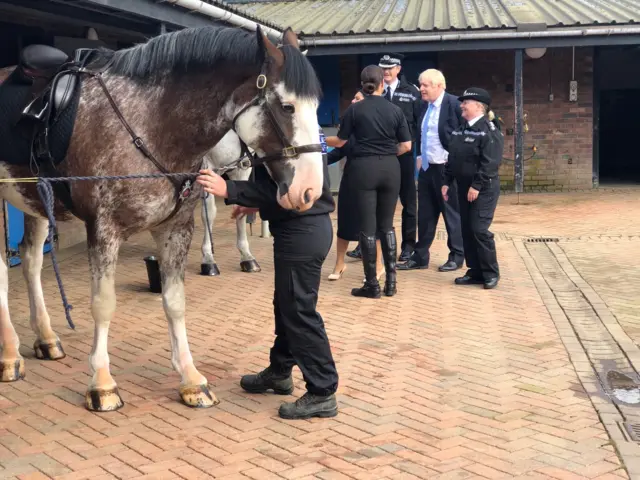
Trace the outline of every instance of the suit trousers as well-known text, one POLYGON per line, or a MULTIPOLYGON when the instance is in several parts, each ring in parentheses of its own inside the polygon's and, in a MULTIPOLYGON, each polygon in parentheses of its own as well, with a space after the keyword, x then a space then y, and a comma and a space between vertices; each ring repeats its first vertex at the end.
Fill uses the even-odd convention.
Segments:
POLYGON ((269 224, 274 241, 274 264, 275 276, 274 309, 276 338, 270 352, 270 365, 276 372, 290 373, 295 364, 300 368, 308 391, 313 394, 326 396, 336 392, 338 385, 338 375, 322 317, 316 308, 321 278, 321 269, 331 247, 333 236, 333 227, 328 214, 302 216, 286 221, 269 224))
POLYGON ((497 205, 500 192, 500 184, 498 179, 492 179, 489 185, 480 191, 477 199, 473 202, 468 202, 467 195, 473 178, 457 178, 463 242, 466 263, 469 270, 465 274, 475 279, 486 281, 500 276, 495 244, 493 233, 489 231, 497 205))
POLYGON ((464 262, 464 252, 456 183, 451 184, 449 192, 449 200, 445 202, 441 192, 444 181, 444 164, 430 164, 427 170, 420 169, 418 180, 418 241, 412 259, 421 266, 429 266, 430 256, 429 251, 436 234, 436 229, 441 213, 443 217, 448 236, 447 243, 449 250, 448 261, 453 261, 460 265, 464 262))

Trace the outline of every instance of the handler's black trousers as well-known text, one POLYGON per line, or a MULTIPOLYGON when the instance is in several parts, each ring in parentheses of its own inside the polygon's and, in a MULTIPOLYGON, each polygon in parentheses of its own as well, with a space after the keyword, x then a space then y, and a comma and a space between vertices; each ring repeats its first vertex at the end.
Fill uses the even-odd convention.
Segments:
POLYGON ((420 265, 429 266, 430 255, 429 251, 436 234, 436 230, 440 215, 443 216, 448 236, 449 260, 461 265, 464 261, 463 244, 456 181, 449 188, 449 200, 445 202, 441 192, 444 181, 444 164, 430 164, 427 170, 420 170, 418 181, 418 240, 412 258, 420 265))
POLYGON ((329 395, 336 392, 338 385, 338 375, 321 315, 316 310, 323 263, 331 247, 333 236, 333 228, 328 214, 303 216, 283 222, 270 222, 270 230, 274 240, 274 259, 275 281, 274 306, 276 339, 270 353, 270 365, 276 372, 289 373, 295 364, 299 367, 310 393, 318 395, 329 395))
POLYGON ((497 259, 494 236, 489 230, 497 204, 500 192, 500 184, 497 178, 493 179, 489 185, 480 191, 478 198, 473 202, 468 202, 467 196, 473 178, 456 178, 458 185, 458 194, 465 259, 468 268, 467 275, 478 280, 488 280, 499 276, 499 267, 497 259))
POLYGON ((402 206, 401 225, 402 236, 401 249, 403 250, 407 247, 413 250, 416 243, 417 213, 417 198, 415 182, 415 161, 413 153, 410 151, 398 157, 400 168, 400 190, 399 195, 402 206))

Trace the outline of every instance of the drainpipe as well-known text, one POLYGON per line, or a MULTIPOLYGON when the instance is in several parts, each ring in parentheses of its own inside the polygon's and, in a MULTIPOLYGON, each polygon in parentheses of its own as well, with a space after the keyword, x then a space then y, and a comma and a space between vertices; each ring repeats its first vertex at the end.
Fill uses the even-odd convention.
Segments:
POLYGON ((383 44, 431 42, 449 42, 471 40, 510 39, 531 39, 557 37, 573 37, 621 35, 635 35, 640 34, 640 27, 620 27, 604 29, 579 29, 542 31, 536 32, 492 32, 465 34, 444 34, 438 35, 434 34, 412 35, 379 35, 367 37, 327 38, 319 38, 313 37, 300 40, 301 46, 312 47, 342 45, 383 44))
POLYGON ((260 26, 264 33, 270 36, 278 39, 282 37, 282 32, 258 23, 226 10, 200 0, 164 0, 168 3, 174 4, 190 10, 221 21, 227 22, 239 27, 254 31, 260 26))

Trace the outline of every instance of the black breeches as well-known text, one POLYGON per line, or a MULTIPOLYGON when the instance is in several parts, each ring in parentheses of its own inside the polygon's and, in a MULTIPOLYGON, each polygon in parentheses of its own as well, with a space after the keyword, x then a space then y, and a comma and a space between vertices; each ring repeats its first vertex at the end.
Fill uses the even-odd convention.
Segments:
POLYGON ((397 204, 400 187, 400 166, 396 156, 377 156, 375 157, 363 157, 355 158, 351 167, 349 188, 353 193, 353 197, 356 203, 360 222, 360 230, 367 236, 373 236, 378 232, 389 232, 393 227, 393 220, 397 204))
POLYGON ((332 224, 328 214, 313 216, 302 216, 292 220, 270 225, 271 232, 274 238, 274 260, 275 280, 274 307, 276 339, 270 353, 270 362, 273 370, 289 373, 295 364, 300 368, 309 392, 318 395, 328 395, 336 392, 338 385, 338 375, 321 315, 316 310, 323 263, 331 247, 333 236, 332 224))

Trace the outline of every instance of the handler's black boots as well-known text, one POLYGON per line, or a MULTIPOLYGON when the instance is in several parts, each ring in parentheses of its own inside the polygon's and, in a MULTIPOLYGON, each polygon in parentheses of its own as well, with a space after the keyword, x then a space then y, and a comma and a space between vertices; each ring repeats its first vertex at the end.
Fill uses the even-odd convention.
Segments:
POLYGON ((324 396, 316 395, 308 392, 293 403, 285 403, 280 406, 279 411, 279 417, 286 419, 305 419, 313 417, 327 418, 336 416, 338 410, 336 398, 334 394, 324 396))
POLYGON ((397 244, 395 230, 393 229, 387 232, 383 232, 381 236, 381 245, 384 261, 386 273, 386 281, 384 287, 384 292, 386 296, 394 296, 397 292, 397 279, 396 266, 397 244))
POLYGON ((351 294, 356 297, 375 298, 381 298, 381 291, 379 283, 377 279, 376 262, 376 236, 367 236, 360 232, 360 245, 366 281, 362 287, 352 289, 351 294))
POLYGON ((285 374, 280 374, 272 370, 270 366, 257 374, 244 375, 241 379, 240 386, 246 391, 250 393, 264 393, 270 390, 279 395, 289 395, 294 391, 294 387, 291 373, 285 374))

